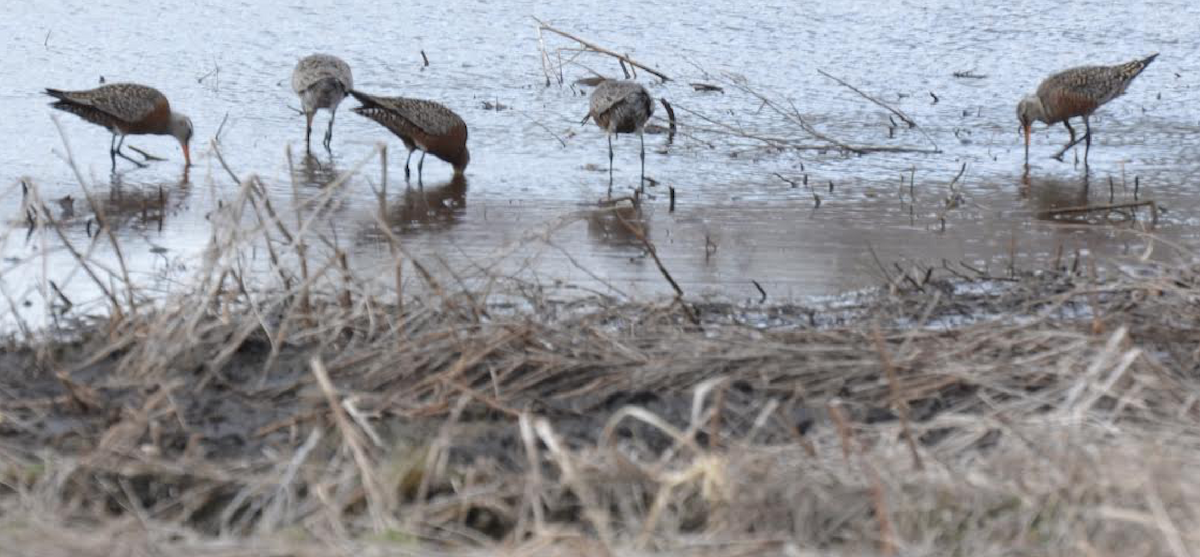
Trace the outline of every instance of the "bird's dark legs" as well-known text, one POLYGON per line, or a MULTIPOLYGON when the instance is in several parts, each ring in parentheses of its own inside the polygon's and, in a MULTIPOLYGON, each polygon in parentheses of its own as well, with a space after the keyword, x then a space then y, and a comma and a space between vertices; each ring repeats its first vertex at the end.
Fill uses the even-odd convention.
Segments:
POLYGON ((644 192, 645 180, 645 159, 644 136, 643 131, 639 129, 638 133, 639 137, 640 145, 641 174, 641 179, 639 187, 644 192))
POLYGON ((613 162, 614 154, 612 144, 612 133, 606 134, 608 142, 609 166, 609 173, 608 196, 611 197, 611 193, 613 181, 613 162))
MULTIPOLYGON (((1052 157, 1062 162, 1062 158, 1066 151, 1075 146, 1080 141, 1086 139, 1090 142, 1089 134, 1085 134, 1085 136, 1081 138, 1076 138, 1074 130, 1069 124, 1067 120, 1064 120, 1063 123, 1070 133, 1070 141, 1057 153, 1052 157)), ((1087 126, 1087 122, 1085 118, 1085 126, 1087 126)))
POLYGON ((1089 118, 1086 114, 1083 118, 1085 126, 1085 132, 1084 136, 1085 142, 1085 154, 1084 158, 1085 168, 1086 168, 1088 161, 1088 154, 1090 150, 1091 136, 1089 118))
POLYGON ((306 150, 310 150, 310 140, 312 128, 312 124, 314 113, 310 112, 305 112, 306 122, 306 150))
POLYGON ((324 146, 327 151, 331 151, 330 147, 332 138, 332 129, 334 122, 336 114, 336 105, 331 110, 331 115, 326 133, 324 137, 324 146))
POLYGON ((407 182, 410 177, 410 173, 409 164, 414 149, 409 149, 405 164, 405 177, 407 182))
POLYGON ((422 185, 423 163, 426 153, 423 149, 421 152, 422 154, 418 162, 418 185, 422 185))
POLYGON ((110 142, 110 157, 112 165, 112 171, 115 172, 116 166, 116 155, 117 149, 116 144, 118 135, 114 133, 110 142))
POLYGON ((125 137, 124 135, 120 135, 119 140, 116 140, 117 135, 113 135, 116 142, 116 146, 111 148, 110 154, 110 158, 112 161, 112 168, 115 172, 115 157, 118 156, 135 164, 138 168, 143 168, 147 165, 132 158, 121 151, 125 137))

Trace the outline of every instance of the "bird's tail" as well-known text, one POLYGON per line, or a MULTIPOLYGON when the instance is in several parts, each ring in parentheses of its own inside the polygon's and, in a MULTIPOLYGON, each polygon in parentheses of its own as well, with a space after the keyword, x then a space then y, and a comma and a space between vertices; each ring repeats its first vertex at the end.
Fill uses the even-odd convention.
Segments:
POLYGON ((55 98, 66 101, 69 100, 68 97, 67 92, 61 90, 50 88, 45 88, 44 93, 55 98))
POLYGON ((83 116, 85 113, 90 112, 92 109, 84 103, 81 103, 72 97, 70 92, 51 88, 45 88, 44 93, 59 100, 51 102, 50 107, 83 116))
POLYGON ((386 119, 392 117, 391 113, 382 106, 374 96, 353 89, 349 89, 348 93, 362 104, 349 110, 355 113, 383 123, 386 119))
POLYGON ((348 90, 340 79, 331 76, 319 79, 309 86, 310 89, 318 89, 318 88, 343 90, 342 91, 347 93, 348 90))
POLYGON ((378 104, 374 97, 368 94, 353 89, 349 89, 348 93, 365 106, 377 106, 378 104))

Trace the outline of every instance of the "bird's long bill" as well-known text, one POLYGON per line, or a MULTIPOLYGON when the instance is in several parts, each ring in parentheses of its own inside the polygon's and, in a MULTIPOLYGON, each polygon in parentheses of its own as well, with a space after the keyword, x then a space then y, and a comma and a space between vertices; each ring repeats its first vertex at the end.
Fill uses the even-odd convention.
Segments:
POLYGON ((1028 163, 1030 142, 1031 140, 1031 124, 1022 124, 1023 129, 1025 144, 1025 155, 1026 163, 1028 163))
POLYGON ((181 143, 182 150, 185 157, 185 165, 191 167, 189 144, 187 143, 181 143))

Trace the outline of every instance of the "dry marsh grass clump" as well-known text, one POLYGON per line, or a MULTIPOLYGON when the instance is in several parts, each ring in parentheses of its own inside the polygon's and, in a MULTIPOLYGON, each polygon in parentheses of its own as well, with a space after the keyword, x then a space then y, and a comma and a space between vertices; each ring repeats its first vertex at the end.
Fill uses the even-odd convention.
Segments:
MULTIPOLYGON (((557 292, 550 286, 476 272, 447 279, 381 224, 395 277, 355 277, 339 244, 313 224, 345 177, 289 214, 278 212, 252 175, 216 216, 206 261, 182 287, 161 300, 138 295, 136 284, 104 280, 106 316, 63 331, 31 332, 0 355, 7 371, 0 380, 0 543, 22 555, 587 555, 1188 555, 1200 550, 1200 538, 1190 526, 1200 515, 1197 354, 1198 272, 1188 266, 1143 268, 1138 274, 1082 274, 1059 268, 1002 277, 925 275, 824 306, 742 306, 675 300, 647 302, 557 292), (246 255, 253 245, 268 251, 266 269, 246 255)), ((55 234, 56 224, 31 188, 37 233, 55 234)), ((122 276, 119 270, 99 270, 79 249, 78 265, 98 277, 122 276)))

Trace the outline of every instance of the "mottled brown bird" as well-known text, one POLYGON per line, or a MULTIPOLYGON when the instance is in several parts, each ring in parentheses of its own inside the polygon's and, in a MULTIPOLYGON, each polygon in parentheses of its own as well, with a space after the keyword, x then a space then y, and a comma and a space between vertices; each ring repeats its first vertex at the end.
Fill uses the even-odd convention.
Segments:
POLYGON ((1017 107, 1017 114, 1024 132, 1026 165, 1028 161, 1032 121, 1038 120, 1051 125, 1061 121, 1070 133, 1070 141, 1054 157, 1061 160, 1064 153, 1081 140, 1085 141, 1085 164, 1091 141, 1089 117, 1099 107, 1124 93, 1132 81, 1157 57, 1157 53, 1146 58, 1112 66, 1087 66, 1072 68, 1053 74, 1040 84, 1035 94, 1022 99, 1017 107), (1085 135, 1080 139, 1076 139, 1074 130, 1069 123, 1071 117, 1082 117, 1085 127, 1085 135))
POLYGON ((596 88, 591 95, 588 115, 601 129, 605 130, 609 148, 609 194, 611 195, 613 176, 613 160, 612 135, 622 133, 637 133, 641 146, 641 186, 645 183, 645 171, 644 126, 653 113, 653 99, 644 87, 636 82, 624 80, 604 80, 596 88))
POLYGON ((418 180, 421 180, 425 154, 429 153, 453 166, 455 175, 463 173, 470 160, 470 155, 467 147, 468 129, 464 121, 455 112, 434 101, 399 97, 382 97, 351 90, 350 92, 362 105, 351 110, 356 113, 375 121, 391 131, 401 139, 408 150, 405 167, 406 180, 410 175, 409 164, 413 151, 418 149, 422 153, 418 163, 418 180))
POLYGON ((332 128, 338 106, 353 87, 352 73, 348 64, 335 56, 324 54, 312 54, 301 59, 297 64, 292 75, 292 88, 300 98, 306 119, 306 147, 309 147, 313 119, 317 110, 323 108, 328 109, 331 113, 323 144, 329 151, 332 137, 332 128))
POLYGON ((193 125, 188 117, 172 110, 166 97, 154 88, 132 83, 114 83, 83 91, 65 91, 47 88, 45 93, 57 99, 50 106, 77 115, 87 121, 107 128, 114 136, 109 148, 114 172, 116 156, 120 156, 141 167, 145 165, 120 151, 126 135, 141 134, 170 135, 178 140, 184 153, 186 166, 190 166, 189 142, 193 135, 193 125))

